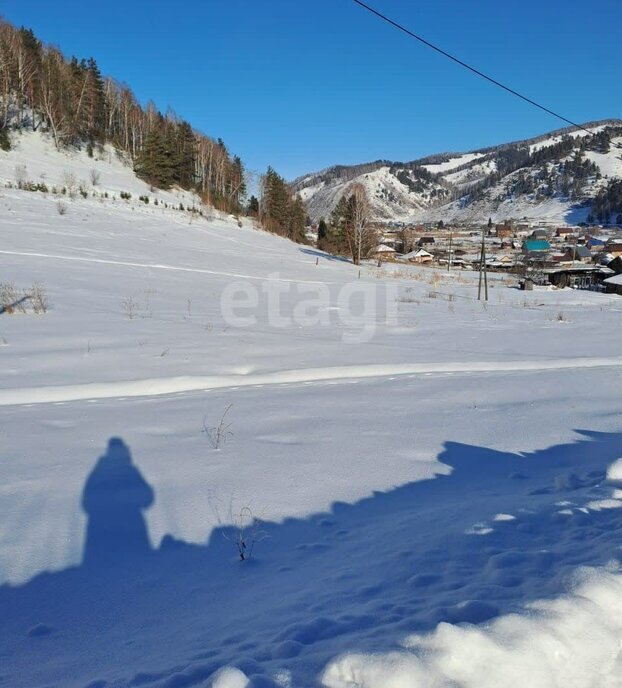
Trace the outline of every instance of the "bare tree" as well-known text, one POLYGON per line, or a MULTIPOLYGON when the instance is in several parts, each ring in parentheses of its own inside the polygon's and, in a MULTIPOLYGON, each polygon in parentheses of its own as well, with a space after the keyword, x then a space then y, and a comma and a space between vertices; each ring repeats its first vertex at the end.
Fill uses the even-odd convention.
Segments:
POLYGON ((346 190, 348 215, 346 225, 346 234, 354 265, 360 265, 361 257, 364 257, 371 247, 370 243, 375 239, 375 232, 371 226, 372 212, 365 188, 360 182, 355 182, 346 190))

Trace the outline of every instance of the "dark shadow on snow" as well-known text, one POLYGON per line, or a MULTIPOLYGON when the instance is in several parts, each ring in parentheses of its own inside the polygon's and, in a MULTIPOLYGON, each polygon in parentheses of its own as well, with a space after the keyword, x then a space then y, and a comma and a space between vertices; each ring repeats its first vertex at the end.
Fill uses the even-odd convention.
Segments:
POLYGON ((345 257, 332 254, 318 250, 313 249, 309 248, 299 248, 300 252, 314 257, 331 261, 336 261, 348 263, 351 263, 351 261, 345 257))
POLYGON ((12 303, 8 304, 0 304, 0 314, 7 313, 12 314, 16 308, 18 308, 24 304, 24 303, 32 298, 30 295, 25 295, 12 303))
POLYGON ((83 560, 84 566, 103 566, 122 565, 129 561, 145 557, 151 550, 145 522, 142 512, 153 504, 154 492, 133 464, 129 449, 120 438, 110 438, 106 452, 97 462, 86 482, 82 497, 82 507, 88 518, 83 560))
POLYGON ((260 526, 268 537, 258 543, 253 560, 237 562, 233 528, 217 528, 205 545, 192 545, 167 536, 156 550, 150 548, 142 513, 153 501, 152 490, 132 462, 124 442, 114 438, 86 481, 82 502, 89 518, 83 565, 55 573, 43 573, 22 586, 0 586, 0 660, 12 658, 0 674, 7 686, 144 686, 166 688, 198 686, 222 665, 236 666, 253 678, 250 686, 275 686, 269 677, 286 668, 295 686, 312 684, 327 662, 342 651, 392 651, 408 633, 430 631, 440 622, 483 623, 499 615, 519 610, 529 601, 563 595, 579 565, 602 565, 621 557, 620 540, 622 525, 619 510, 580 511, 588 501, 610 496, 611 488, 604 483, 606 466, 622 454, 622 434, 581 431, 581 440, 521 455, 447 441, 438 459, 451 468, 451 474, 377 493, 354 504, 335 503, 330 512, 260 526), (101 664, 102 642, 111 658, 93 675, 101 664), (133 667, 132 674, 124 675, 125 666, 133 667))

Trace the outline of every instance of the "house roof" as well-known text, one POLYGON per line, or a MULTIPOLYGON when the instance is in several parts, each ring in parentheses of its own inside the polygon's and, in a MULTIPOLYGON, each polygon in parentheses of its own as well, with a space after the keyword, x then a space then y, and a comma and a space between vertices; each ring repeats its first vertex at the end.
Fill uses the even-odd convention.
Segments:
POLYGON ((523 248, 528 251, 545 251, 550 249, 551 247, 548 241, 540 239, 527 239, 523 244, 523 248))
POLYGON ((610 285, 622 286, 622 274, 619 274, 605 279, 603 282, 610 285))
POLYGON ((407 259, 409 259, 419 257, 433 257, 432 254, 422 249, 417 249, 419 250, 409 252, 409 253, 403 255, 402 258, 407 259))
POLYGON ((374 252, 377 253, 395 253, 395 249, 391 247, 384 244, 380 244, 375 248, 374 252))
POLYGON ((585 246, 579 245, 575 247, 569 247, 567 250, 567 255, 572 255, 578 258, 590 258, 592 255, 591 251, 585 246))

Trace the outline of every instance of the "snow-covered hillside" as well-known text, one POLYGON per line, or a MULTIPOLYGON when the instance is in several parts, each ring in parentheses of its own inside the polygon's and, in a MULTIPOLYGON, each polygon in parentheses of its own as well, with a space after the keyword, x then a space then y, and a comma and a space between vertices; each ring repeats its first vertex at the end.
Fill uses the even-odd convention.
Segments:
POLYGON ((501 221, 508 219, 544 219, 560 223, 584 221, 590 212, 590 201, 610 180, 622 178, 622 123, 618 120, 586 124, 587 131, 567 128, 537 138, 464 154, 442 154, 404 164, 385 161, 352 167, 342 166, 295 180, 292 186, 306 200, 311 218, 327 217, 351 183, 360 181, 365 186, 377 219, 381 221, 421 222, 456 220, 462 222, 501 221), (593 172, 578 178, 574 171, 564 170, 564 166, 578 155, 596 166, 593 172), (429 176, 412 183, 422 170, 429 176), (524 178, 532 178, 532 183, 526 186, 524 178), (403 176, 408 171, 410 179, 403 176))
POLYGON ((620 678, 621 486, 614 463, 622 454, 619 333, 622 322, 622 298, 572 290, 520 292, 509 280, 492 276, 488 304, 476 301, 476 275, 410 266, 361 267, 272 235, 213 211, 187 212, 191 197, 148 190, 111 153, 104 162, 56 152, 38 135, 24 135, 10 154, 0 153, 0 175, 12 185, 0 187, 0 281, 20 298, 37 282, 49 297, 47 312, 36 314, 29 299, 0 313, 0 439, 0 683, 14 688, 233 687, 515 687, 518 671, 527 685, 615 688, 620 678), (54 195, 49 189, 65 171, 74 172, 88 194, 54 195), (48 193, 15 189, 14 166, 24 164, 33 183, 44 178, 48 193), (88 185, 90 168, 102 171, 98 185, 88 185))
POLYGON ((186 207, 198 206, 201 202, 197 195, 182 190, 170 191, 157 190, 135 176, 128 160, 108 144, 100 152, 96 147, 91 158, 84 151, 68 148, 59 153, 50 136, 25 130, 21 132, 13 132, 11 138, 11 148, 8 152, 0 151, 0 188, 34 185, 42 185, 48 188, 47 197, 64 201, 72 197, 83 197, 83 193, 102 202, 115 201, 122 204, 121 193, 133 195, 135 203, 140 196, 147 197, 152 204, 157 200, 158 204, 178 207, 180 203, 186 207))

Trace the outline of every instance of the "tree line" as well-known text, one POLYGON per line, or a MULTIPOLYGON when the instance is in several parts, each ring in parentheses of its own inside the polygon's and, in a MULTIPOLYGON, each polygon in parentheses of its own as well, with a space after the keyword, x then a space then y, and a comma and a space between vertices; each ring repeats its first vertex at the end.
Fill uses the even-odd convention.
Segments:
POLYGON ((378 242, 378 233, 373 224, 373 212, 364 186, 360 182, 356 182, 347 187, 331 214, 328 222, 323 218, 319 219, 317 248, 331 253, 350 257, 355 265, 360 264, 361 259, 366 258, 376 246, 378 242))
POLYGON ((622 180, 614 180, 609 182, 607 186, 600 191, 592 203, 592 209, 588 219, 589 223, 597 219, 599 223, 607 224, 614 220, 616 224, 622 225, 622 180))
POLYGON ((272 167, 268 167, 266 174, 262 176, 260 188, 260 200, 251 197, 249 204, 249 212, 252 214, 256 213, 263 226, 269 231, 288 238, 299 243, 305 243, 305 229, 308 219, 305 205, 300 196, 292 194, 291 188, 286 182, 272 167))
POLYGON ((95 148, 110 143, 129 157, 139 177, 162 189, 174 185, 198 191, 206 203, 223 210, 239 213, 246 193, 245 170, 239 157, 231 155, 222 140, 210 138, 170 111, 163 115, 151 102, 145 108, 140 105, 131 89, 101 74, 95 59, 66 59, 57 47, 41 43, 30 29, 17 28, 0 19, 0 147, 7 149, 11 144, 7 133, 10 128, 48 131, 58 149, 69 146, 85 147, 91 157, 95 148))

